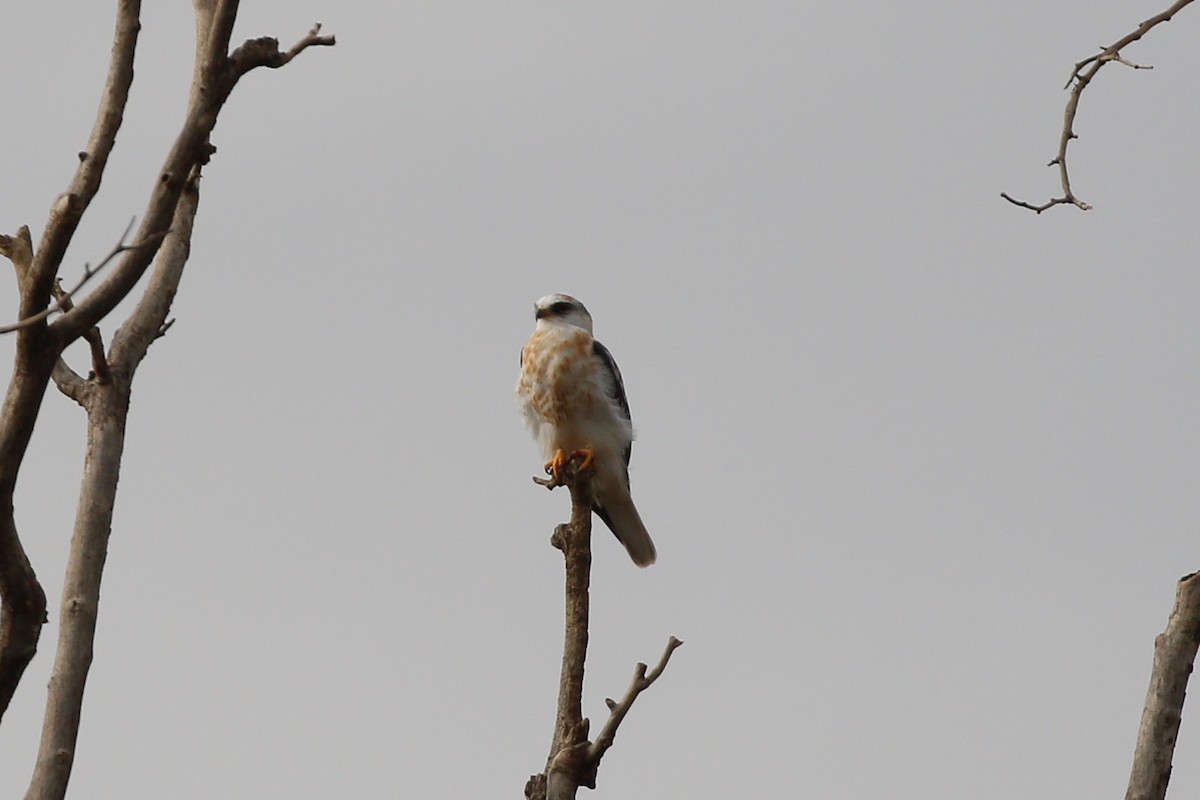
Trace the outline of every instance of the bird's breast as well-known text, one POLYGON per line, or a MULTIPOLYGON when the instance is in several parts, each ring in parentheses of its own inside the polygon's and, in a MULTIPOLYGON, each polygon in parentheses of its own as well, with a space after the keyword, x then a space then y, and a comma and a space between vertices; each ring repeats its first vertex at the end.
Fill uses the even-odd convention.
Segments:
POLYGON ((518 386, 518 394, 522 397, 528 412, 553 425, 565 425, 596 401, 595 363, 592 348, 592 337, 583 329, 573 328, 567 331, 550 329, 536 331, 525 346, 522 356, 522 370, 518 386))

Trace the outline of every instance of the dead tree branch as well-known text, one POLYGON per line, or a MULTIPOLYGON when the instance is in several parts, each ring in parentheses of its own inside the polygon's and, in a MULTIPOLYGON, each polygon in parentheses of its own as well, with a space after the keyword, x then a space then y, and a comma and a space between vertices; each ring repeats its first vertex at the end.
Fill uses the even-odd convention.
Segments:
POLYGON ((568 478, 572 501, 571 523, 556 529, 551 543, 563 552, 566 572, 565 597, 565 636, 555 728, 550 760, 554 759, 562 750, 578 743, 580 731, 586 737, 586 724, 582 716, 582 694, 589 631, 591 546, 591 523, 593 499, 590 475, 575 473, 568 478))
POLYGON ((122 372, 132 375, 153 342, 163 335, 171 323, 167 318, 181 281, 184 267, 189 257, 193 226, 199 204, 200 168, 197 164, 180 198, 170 230, 159 249, 154 270, 146 289, 134 310, 114 335, 110 356, 111 363, 122 372))
MULTIPOLYGON (((121 124, 134 74, 133 67, 140 24, 140 0, 119 0, 111 61, 95 122, 85 151, 78 154, 80 163, 67 190, 54 204, 37 250, 31 277, 33 283, 28 297, 23 297, 19 318, 24 319, 34 316, 49 302, 53 280, 57 275, 68 246, 82 217, 98 190, 121 124)), ((137 240, 144 240, 151 231, 145 231, 137 240)))
POLYGON ((1175 604, 1165 630, 1155 640, 1153 667, 1135 750, 1134 760, 1126 800, 1161 800, 1165 797, 1172 767, 1172 758, 1181 720, 1187 685, 1200 643, 1200 573, 1194 573, 1181 579, 1178 584, 1175 604))
POLYGON ((632 681, 625 695, 619 703, 607 698, 606 702, 611 714, 599 734, 588 750, 588 762, 597 766, 608 748, 612 746, 619 726, 639 695, 659 678, 665 668, 674 650, 684 643, 672 635, 656 667, 648 672, 646 663, 637 663, 632 681))
POLYGON ((27 225, 22 225, 14 236, 0 235, 0 253, 11 261, 17 276, 19 287, 23 293, 28 282, 33 260, 33 248, 30 231, 27 225))
POLYGON ((102 575, 106 557, 124 441, 129 395, 129 376, 118 375, 105 384, 90 384, 83 400, 89 417, 84 471, 63 588, 58 643, 48 690, 38 758, 25 800, 63 800, 73 765, 87 675, 92 662, 102 575))
MULTIPOLYGON (((52 374, 59 368, 60 355, 71 340, 54 335, 45 321, 52 311, 46 305, 51 288, 42 289, 40 252, 33 254, 28 227, 22 226, 16 236, 0 238, 0 253, 11 259, 17 272, 23 312, 39 308, 16 325, 18 337, 14 369, 0 414, 0 719, 6 710, 25 670, 35 654, 42 626, 46 619, 46 597, 21 542, 14 517, 14 497, 18 474, 52 374)), ((115 255, 144 245, 124 245, 123 240, 95 271, 86 266, 83 280, 65 296, 65 301, 115 255)), ((48 228, 65 224, 65 218, 53 211, 48 228)), ((62 297, 55 306, 65 310, 62 297)), ((92 326, 79 331, 84 335, 92 326)))
POLYGON ((65 794, 74 759, 84 692, 92 658, 103 569, 109 541, 133 378, 150 345, 170 328, 169 312, 189 256, 194 221, 199 205, 201 168, 215 150, 207 139, 235 82, 226 53, 238 3, 194 0, 197 24, 197 57, 186 123, 153 190, 147 213, 159 217, 170 211, 151 253, 134 254, 126 247, 126 257, 100 288, 74 307, 63 305, 64 315, 53 324, 63 337, 73 335, 89 318, 81 313, 89 302, 94 304, 87 314, 105 316, 110 299, 93 300, 104 292, 120 293, 124 281, 143 272, 153 258, 154 269, 143 294, 127 321, 115 332, 108 355, 93 348, 93 366, 103 363, 108 374, 104 381, 97 370, 85 381, 58 360, 53 376, 61 391, 82 404, 88 415, 88 439, 83 478, 63 590, 58 645, 50 683, 37 763, 25 800, 61 800, 65 794))
POLYGON ((274 69, 284 66, 310 46, 331 46, 337 43, 334 36, 320 36, 321 23, 316 23, 307 35, 285 52, 280 51, 278 39, 271 37, 263 37, 246 41, 231 54, 230 58, 235 74, 240 76, 257 67, 264 67, 274 69))
POLYGON ((651 685, 664 670, 671 654, 682 642, 672 636, 658 665, 648 674, 646 664, 638 664, 631 685, 620 703, 606 700, 611 715, 594 743, 588 740, 590 721, 582 715, 582 697, 588 639, 592 509, 594 504, 590 469, 578 470, 578 460, 572 459, 560 475, 534 481, 551 489, 559 485, 569 486, 573 508, 570 523, 557 526, 551 543, 563 552, 566 572, 564 647, 555 725, 551 748, 544 772, 531 776, 525 787, 526 800, 571 800, 581 785, 594 789, 600 760, 613 743, 617 729, 639 694, 651 685))
MULTIPOLYGON (((68 291, 63 291, 57 277, 51 291, 56 300, 37 314, 0 327, 0 335, 10 333, 41 322, 55 313, 69 311, 73 306, 73 296, 120 254, 133 250, 157 245, 167 233, 163 232, 153 234, 146 240, 126 245, 126 241, 135 221, 131 221, 115 246, 94 268, 88 263, 84 264, 83 274, 77 283, 68 291)), ((20 230, 17 237, 0 236, 0 253, 11 258, 19 274, 23 271, 21 264, 6 251, 6 243, 20 237, 20 230)), ((28 228, 24 225, 21 230, 28 234, 28 228)))
MULTIPOLYGON (((41 241, 34 249, 26 227, 17 236, 0 238, 0 251, 14 262, 20 291, 14 368, 0 415, 0 718, 6 709, 36 649, 46 614, 46 598, 24 550, 15 523, 13 498, 20 468, 52 375, 64 392, 84 406, 89 416, 89 449, 62 609, 59 650, 51 683, 42 747, 28 798, 62 798, 73 761, 79 706, 90 659, 99 582, 110 524, 132 375, 147 346, 171 324, 165 320, 188 251, 199 170, 214 151, 209 139, 221 109, 241 74, 259 64, 247 64, 240 72, 229 55, 229 42, 238 8, 237 0, 193 0, 197 21, 197 65, 185 121, 153 187, 133 245, 125 244, 126 236, 110 256, 114 263, 93 291, 80 299, 74 293, 101 270, 86 267, 83 281, 69 292, 55 291, 58 270, 80 220, 98 190, 128 99, 140 22, 140 1, 119 0, 108 78, 88 144, 69 187, 53 204, 41 241), (106 359, 96 325, 131 291, 160 251, 159 268, 135 314, 136 322, 115 335, 113 349, 106 359), (84 380, 60 359, 67 346, 83 335, 92 347, 93 374, 84 380)), ((281 65, 311 44, 333 44, 330 36, 284 53, 281 65)))
POLYGON ((1121 50, 1141 38, 1157 25, 1171 20, 1173 16, 1193 1, 1178 0, 1167 9, 1140 23, 1136 29, 1094 55, 1076 63, 1065 88, 1070 88, 1070 95, 1064 111, 1064 119, 1057 154, 1046 166, 1057 166, 1063 195, 1037 205, 1016 199, 1003 191, 1000 196, 1014 205, 1040 213, 1057 205, 1073 205, 1081 210, 1091 210, 1092 206, 1079 198, 1072 189, 1067 164, 1067 153, 1070 142, 1079 137, 1074 131, 1074 124, 1082 92, 1088 87, 1099 70, 1107 64, 1115 62, 1134 69, 1152 69, 1152 66, 1134 63, 1121 55, 1121 50))
MULTIPOLYGON (((98 326, 94 326, 83 333, 82 338, 88 343, 91 355, 93 368, 90 377, 100 383, 105 383, 110 379, 111 375, 104 349, 102 336, 98 326)), ((65 312, 70 310, 73 306, 70 293, 62 288, 60 279, 56 279, 54 284, 53 291, 57 305, 65 312)), ((61 356, 54 372, 56 383, 61 375, 60 366, 69 370, 61 356)))
MULTIPOLYGON (((271 66, 254 62, 241 64, 228 55, 228 43, 238 5, 234 0, 220 0, 212 13, 212 24, 202 51, 208 59, 198 71, 199 79, 194 84, 186 120, 163 166, 142 218, 137 239, 143 241, 160 231, 168 230, 176 205, 194 167, 206 163, 212 151, 209 139, 220 110, 240 77, 256 66, 271 66)), ((72 340, 97 323, 129 293, 154 258, 156 249, 145 248, 126 252, 114 269, 94 291, 78 303, 71 313, 63 315, 52 324, 58 335, 72 340)), ((314 44, 333 45, 334 37, 316 37, 314 44)), ((298 45, 297 53, 306 48, 298 45)), ((237 50, 242 52, 248 43, 237 50)))
POLYGON ((21 331, 13 372, 0 414, 0 716, 6 710, 26 668, 36 652, 42 626, 46 619, 46 597, 19 537, 14 514, 14 498, 17 475, 34 428, 54 362, 44 355, 46 349, 44 331, 35 326, 21 331))

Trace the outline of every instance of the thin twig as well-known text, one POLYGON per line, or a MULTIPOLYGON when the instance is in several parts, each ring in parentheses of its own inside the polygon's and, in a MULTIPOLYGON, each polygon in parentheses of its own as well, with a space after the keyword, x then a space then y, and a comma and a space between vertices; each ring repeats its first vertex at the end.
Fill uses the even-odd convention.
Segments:
POLYGON ((1073 205, 1085 212, 1093 207, 1079 198, 1072 189, 1067 164, 1067 153, 1070 142, 1078 137, 1073 128, 1081 95, 1101 68, 1109 63, 1115 62, 1134 69, 1153 69, 1152 65, 1144 65, 1133 62, 1122 56, 1120 51, 1128 45, 1139 40, 1154 27, 1169 20, 1193 0, 1178 0, 1171 7, 1142 22, 1136 29, 1094 55, 1076 63, 1064 88, 1070 88, 1070 95, 1064 111, 1064 122, 1056 155, 1047 166, 1057 166, 1063 195, 1038 205, 1015 199, 1006 192, 1001 192, 1001 197, 1014 205, 1040 213, 1057 205, 1073 205))
POLYGON ((654 683, 663 672, 672 654, 683 642, 674 636, 671 636, 664 652, 655 668, 647 673, 647 665, 643 663, 637 664, 633 679, 625 695, 619 703, 607 698, 606 703, 610 711, 610 716, 593 744, 589 747, 588 760, 593 770, 597 767, 604 754, 612 745, 618 728, 639 694, 654 683))
POLYGON ((124 244, 135 222, 131 220, 120 240, 95 268, 91 267, 89 263, 85 263, 83 274, 80 279, 70 290, 60 295, 56 292, 57 299, 41 312, 8 325, 0 326, 0 335, 13 332, 40 322, 55 313, 69 310, 68 306, 64 306, 64 301, 73 307, 72 298, 82 287, 119 255, 125 252, 132 251, 155 245, 166 235, 167 231, 151 234, 139 242, 132 244, 124 244))
MULTIPOLYGON (((228 38, 237 9, 237 0, 217 0, 198 72, 203 77, 194 87, 185 121, 164 162, 142 217, 141 232, 143 236, 169 227, 181 195, 196 164, 201 164, 213 153, 209 138, 223 105, 243 71, 258 66, 273 66, 265 61, 261 64, 251 58, 242 64, 235 63, 233 55, 226 55, 228 38)), ((126 254, 97 287, 78 303, 75 311, 56 320, 52 325, 61 339, 71 340, 96 323, 125 298, 147 269, 155 253, 140 250, 126 254)), ((335 43, 333 37, 319 37, 312 44, 331 45, 335 43)), ((260 48, 251 47, 251 52, 258 53, 260 48)), ((298 53, 309 45, 298 46, 298 53)))
POLYGON ((1056 205, 1074 203, 1073 197, 1062 197, 1052 199, 1038 206, 1029 203, 1024 201, 1020 201, 1012 197, 1005 192, 1001 192, 1001 197, 1015 205, 1032 210, 1039 214, 1044 211, 1056 205))

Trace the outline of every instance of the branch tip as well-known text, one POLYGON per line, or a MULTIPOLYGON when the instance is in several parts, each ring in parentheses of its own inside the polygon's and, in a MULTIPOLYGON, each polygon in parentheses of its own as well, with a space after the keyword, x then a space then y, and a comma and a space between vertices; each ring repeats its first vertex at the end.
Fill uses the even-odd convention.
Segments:
POLYGON ((1078 199, 1072 191, 1066 163, 1066 154, 1069 143, 1079 137, 1072 130, 1082 92, 1090 83, 1100 68, 1113 61, 1134 69, 1153 69, 1152 65, 1139 64, 1123 57, 1120 52, 1126 46, 1137 41, 1157 25, 1171 20, 1174 14, 1192 2, 1192 0, 1177 0, 1168 9, 1142 22, 1135 30, 1108 46, 1100 46, 1100 52, 1076 63, 1064 88, 1070 90, 1070 97, 1067 101, 1057 157, 1049 165, 1058 165, 1063 196, 1038 205, 1015 200, 1002 192, 1003 197, 1018 206, 1032 210, 1038 214, 1056 205, 1071 204, 1083 211, 1091 210, 1093 206, 1078 199))
POLYGON ((235 80, 258 67, 276 69, 288 63, 309 47, 324 46, 333 46, 337 43, 334 36, 320 36, 322 26, 319 22, 314 24, 308 33, 285 52, 280 51, 278 40, 272 37, 262 37, 248 40, 230 54, 229 59, 235 80))

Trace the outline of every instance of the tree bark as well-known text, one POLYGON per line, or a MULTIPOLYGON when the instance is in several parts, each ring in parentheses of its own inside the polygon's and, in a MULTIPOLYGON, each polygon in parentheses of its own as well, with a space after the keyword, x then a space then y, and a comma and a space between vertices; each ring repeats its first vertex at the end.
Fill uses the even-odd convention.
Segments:
POLYGON ((48 686, 48 697, 37 763, 25 800, 49 800, 64 797, 73 765, 87 675, 92 662, 102 574, 105 563, 122 456, 129 399, 129 377, 117 371, 107 384, 89 384, 82 398, 89 415, 84 472, 63 590, 58 643, 53 673, 48 686))
POLYGON ((170 231, 160 246, 157 263, 145 293, 113 341, 107 380, 83 380, 60 361, 55 377, 60 389, 82 406, 88 414, 87 443, 83 479, 64 584, 56 658, 49 686, 38 759, 25 800, 58 800, 64 797, 73 765, 86 683, 92 660, 103 570, 109 541, 134 373, 153 341, 161 335, 190 250, 190 241, 199 201, 198 169, 180 199, 170 231))
MULTIPOLYGON (((20 540, 15 520, 14 496, 17 478, 50 377, 52 363, 48 358, 30 359, 19 354, 0 417, 0 719, 7 709, 27 666, 34 656, 46 614, 46 597, 20 540)), ((31 330, 21 332, 20 337, 45 333, 31 330)))
POLYGON ((590 475, 577 475, 569 485, 572 499, 572 515, 570 524, 557 528, 553 542, 563 551, 565 566, 565 612, 564 645, 555 728, 548 763, 548 767, 563 749, 577 743, 582 723, 582 696, 588 640, 590 591, 592 493, 590 475))
POLYGON ((1137 739, 1133 765, 1126 800, 1161 800, 1165 797, 1172 767, 1172 757, 1181 721, 1187 683, 1200 645, 1200 573, 1194 573, 1181 579, 1178 584, 1175 604, 1166 629, 1155 640, 1153 668, 1137 739))
MULTIPOLYGON (((92 325, 71 336, 41 321, 19 330, 16 361, 0 419, 0 720, 6 711, 27 666, 34 655, 46 615, 46 598, 20 541, 15 519, 14 497, 18 474, 56 362, 63 349, 92 325)), ((75 175, 67 191, 54 202, 37 250, 4 236, 0 253, 13 260, 21 296, 19 311, 20 319, 35 317, 47 307, 63 255, 86 208, 98 190, 105 165, 120 126, 133 74, 133 61, 139 29, 140 0, 121 0, 118 7, 113 53, 97 119, 75 175)))

